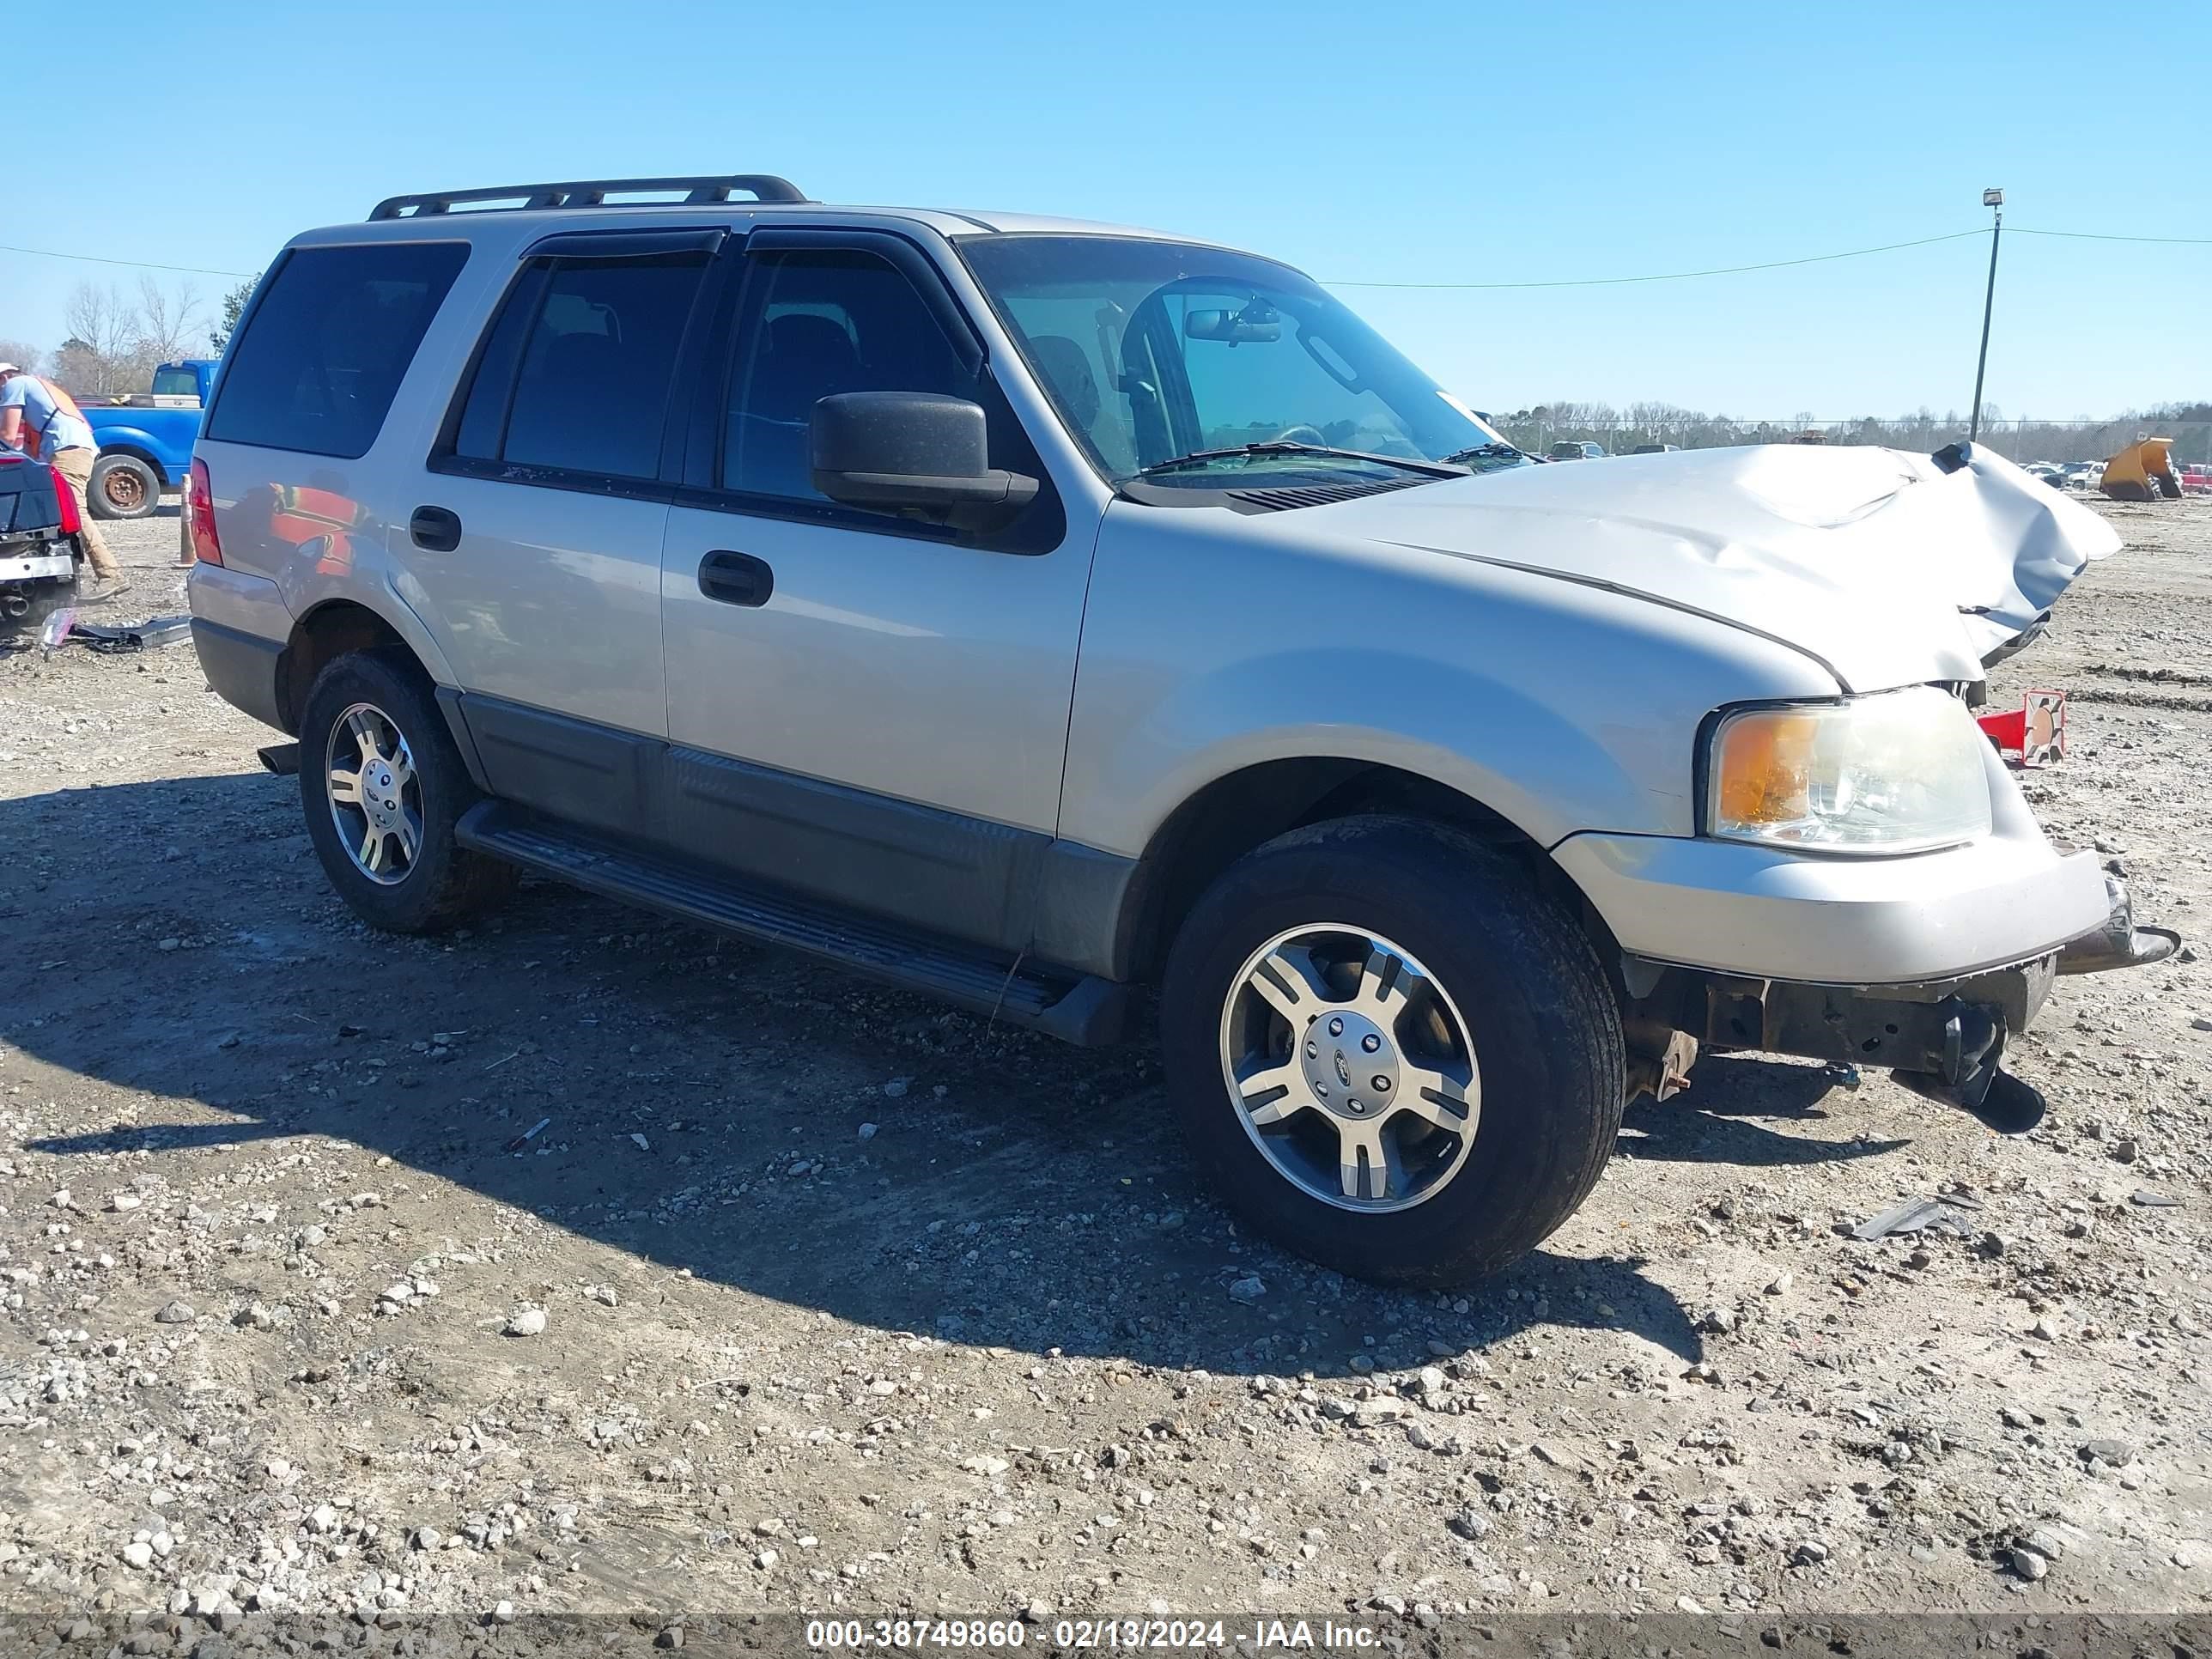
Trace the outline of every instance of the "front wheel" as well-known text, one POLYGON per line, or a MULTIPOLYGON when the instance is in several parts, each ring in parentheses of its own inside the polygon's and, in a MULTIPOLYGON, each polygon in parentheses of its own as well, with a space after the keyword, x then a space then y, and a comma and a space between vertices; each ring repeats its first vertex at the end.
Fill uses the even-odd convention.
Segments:
POLYGON ((1376 817, 1340 820, 1285 835, 1239 861, 1205 896, 1179 931, 1164 981, 1161 1019, 1170 1085, 1196 1158, 1226 1202, 1278 1243, 1349 1275, 1390 1285, 1443 1288, 1500 1268, 1531 1249, 1579 1206, 1612 1152, 1625 1100, 1625 1050, 1615 1004, 1582 929, 1508 860, 1460 831, 1413 820, 1376 817))
POLYGON ((150 515, 158 506, 161 490, 160 477, 146 462, 125 453, 99 457, 90 472, 87 491, 87 506, 94 517, 107 520, 133 520, 150 515))
POLYGON ((398 933, 430 933, 453 925, 506 894, 516 878, 512 867, 459 847, 454 823, 477 797, 421 669, 402 649, 388 647, 341 655, 321 670, 310 690, 301 728, 300 787, 309 836, 333 887, 358 915, 377 927, 398 933))

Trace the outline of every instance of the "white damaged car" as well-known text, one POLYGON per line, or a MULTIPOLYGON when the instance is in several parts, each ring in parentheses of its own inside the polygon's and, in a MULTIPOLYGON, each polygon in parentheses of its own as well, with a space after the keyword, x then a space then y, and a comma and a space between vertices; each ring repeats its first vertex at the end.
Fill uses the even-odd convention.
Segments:
POLYGON ((1119 1041, 1156 999, 1170 1097, 1214 1190, 1284 1244, 1347 1272, 1403 1285, 1455 1283, 1532 1249, 1590 1193, 1632 1096, 1674 1091, 1701 1046, 1870 1066, 2003 1132, 2031 1127, 2043 1103, 2002 1061, 2061 973, 2124 967, 2170 951, 2091 855, 2053 848, 1974 716, 1987 663, 2026 642, 2112 533, 2097 516, 1984 453, 1790 447, 1631 456, 1588 466, 1534 465, 1315 282, 1267 258, 1149 233, 1012 214, 826 205, 772 176, 555 183, 392 198, 363 222, 303 233, 262 278, 227 354, 196 453, 190 499, 195 643, 216 690, 297 741, 266 752, 298 773, 306 826, 333 888, 366 920, 398 933, 446 927, 504 897, 519 867, 803 952, 1072 1042, 1119 1041))

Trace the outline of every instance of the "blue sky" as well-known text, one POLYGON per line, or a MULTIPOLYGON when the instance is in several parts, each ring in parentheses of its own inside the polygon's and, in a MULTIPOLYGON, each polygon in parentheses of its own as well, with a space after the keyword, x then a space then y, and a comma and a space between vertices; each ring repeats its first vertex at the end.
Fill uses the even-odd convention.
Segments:
MULTIPOLYGON (((104 100, 88 100, 74 69, 52 90, 66 137, 20 133, 0 241, 81 253, 255 271, 297 230, 362 216, 384 194, 478 184, 665 172, 776 171, 823 200, 1011 208, 1117 220, 1252 246, 1330 280, 1508 282, 1635 275, 1799 257, 1986 227, 1981 188, 2002 184, 2008 200, 1987 398, 2008 413, 2060 418, 2212 393, 2212 249, 2013 236, 2009 227, 2212 239, 2203 112, 2184 112, 2212 82, 2212 13, 2160 10, 2144 33, 2070 6, 1523 4, 1439 9, 1400 5, 733 4, 129 5, 97 11, 104 100), (2117 27, 2133 59, 2106 51, 2117 27)), ((1486 409, 1563 398, 1665 400, 1745 417, 1964 409, 1971 398, 1987 249, 1985 236, 1823 264, 1695 281, 1486 293, 1344 289, 1342 295, 1452 389, 1486 409)), ((81 280, 136 283, 135 271, 0 252, 0 336, 58 344, 67 293, 81 280)), ((25 67, 81 62, 94 15, 50 5, 18 8, 9 31, 25 95, 40 90, 25 67)))

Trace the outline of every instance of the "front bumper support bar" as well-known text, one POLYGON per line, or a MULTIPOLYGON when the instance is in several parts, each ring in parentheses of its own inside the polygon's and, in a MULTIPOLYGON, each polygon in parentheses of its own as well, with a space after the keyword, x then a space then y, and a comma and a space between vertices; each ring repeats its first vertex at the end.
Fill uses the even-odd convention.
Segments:
POLYGON ((1951 980, 1898 985, 1832 985, 1761 979, 1656 963, 1632 957, 1623 959, 1624 1019, 1634 1082, 1662 1098, 1680 1085, 1688 1058, 1675 1039, 1686 1036, 1701 1048, 1776 1053, 1820 1060, 1836 1066, 1887 1066, 1896 1081, 1927 1098, 1960 1108, 1999 1133, 2025 1133, 2045 1115, 2042 1095, 2001 1068, 2008 1036, 2026 1030, 2042 1007, 2057 975, 2101 971, 2161 961, 2179 947, 2179 937, 2167 930, 2137 927, 2123 884, 2107 878, 2110 912, 2105 924, 2050 953, 2014 966, 1951 980))

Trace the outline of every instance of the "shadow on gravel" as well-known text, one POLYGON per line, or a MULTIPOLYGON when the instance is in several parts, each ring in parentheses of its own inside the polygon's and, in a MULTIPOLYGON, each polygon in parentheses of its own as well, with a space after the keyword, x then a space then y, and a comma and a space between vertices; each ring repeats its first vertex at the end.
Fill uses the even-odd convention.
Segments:
MULTIPOLYGON (((1010 1032, 796 959, 641 915, 555 885, 526 885, 501 915, 447 940, 392 939, 356 925, 329 891, 307 846, 293 781, 241 773, 0 800, 0 848, 27 849, 0 907, 13 913, 0 963, 0 1036, 38 1060, 121 1089, 204 1102, 228 1121, 143 1123, 29 1143, 56 1155, 238 1147, 302 1135, 331 1135, 644 1261, 848 1321, 957 1340, 1218 1370, 1342 1374, 1356 1352, 1387 1368, 1560 1324, 1626 1330, 1692 1361, 1703 1347, 1683 1307, 1632 1258, 1538 1254, 1464 1300, 1373 1290, 1241 1239, 1187 1170, 1146 1045, 1088 1052, 1010 1032), (1255 1273, 1267 1289, 1248 1304, 1227 1289, 1255 1273)), ((1680 1125, 1711 1139, 1740 1126, 1674 1105, 1653 1115, 1641 1156, 1731 1157, 1723 1141, 1692 1153, 1680 1125)), ((1742 1162, 1781 1162, 1767 1132, 1743 1125, 1742 1162)), ((100 1108, 167 1109, 161 1097, 100 1108)))
MULTIPOLYGON (((1837 1079, 1823 1067, 1738 1056, 1702 1058, 1692 1072, 1691 1087, 1664 1103, 1644 1096, 1626 1111, 1620 1151, 1629 1156, 1649 1160, 1735 1164, 1748 1167, 1788 1167, 1852 1160, 1893 1152, 1908 1144, 1902 1139, 1861 1138, 1842 1142, 1781 1133, 1747 1120, 1764 1116, 1800 1122, 1831 1118, 1822 1103, 1840 1091, 1837 1079)), ((1842 1093, 1842 1113, 1850 1111, 1849 1093, 1842 1093)))

